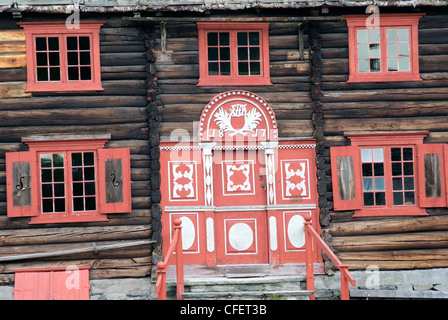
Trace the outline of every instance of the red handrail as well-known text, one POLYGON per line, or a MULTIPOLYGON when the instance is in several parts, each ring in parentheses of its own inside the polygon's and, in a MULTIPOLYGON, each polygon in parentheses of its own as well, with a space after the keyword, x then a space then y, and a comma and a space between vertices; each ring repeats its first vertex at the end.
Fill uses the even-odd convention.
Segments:
POLYGON ((175 219, 173 223, 174 223, 174 234, 170 245, 164 260, 158 263, 157 266, 158 270, 157 271, 158 276, 155 288, 155 291, 158 296, 158 300, 166 300, 166 274, 170 257, 176 247, 176 271, 177 293, 177 300, 183 300, 182 294, 184 291, 184 281, 183 260, 182 237, 182 228, 181 223, 183 222, 179 219, 175 219))
POLYGON ((348 270, 349 266, 343 264, 315 230, 313 228, 310 221, 311 217, 305 217, 305 238, 306 250, 306 268, 307 290, 314 292, 310 296, 310 300, 315 300, 314 270, 313 259, 314 254, 313 245, 313 241, 318 251, 323 250, 339 270, 341 278, 341 300, 349 300, 349 282, 352 286, 356 286, 356 281, 348 270))

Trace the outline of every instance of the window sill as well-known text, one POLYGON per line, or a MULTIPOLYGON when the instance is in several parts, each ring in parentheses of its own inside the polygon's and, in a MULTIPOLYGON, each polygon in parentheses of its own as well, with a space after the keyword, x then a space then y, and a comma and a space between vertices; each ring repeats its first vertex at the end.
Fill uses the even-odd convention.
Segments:
POLYGON ((43 215, 31 218, 29 224, 35 224, 58 223, 66 223, 87 222, 105 222, 109 221, 106 215, 100 214, 86 214, 82 215, 78 214, 76 215, 43 215))
POLYGON ((73 92, 86 91, 84 92, 91 91, 105 91, 100 82, 99 84, 88 82, 90 83, 81 83, 48 83, 42 84, 28 83, 27 88, 26 86, 25 92, 73 92))
POLYGON ((397 207, 395 208, 364 208, 360 210, 355 210, 353 217, 377 217, 382 216, 386 217, 393 216, 425 216, 429 215, 425 209, 416 207, 397 207))
POLYGON ((197 86, 269 86, 273 85, 269 79, 263 78, 252 78, 254 77, 248 78, 225 78, 222 77, 218 78, 203 78, 199 79, 197 86))
POLYGON ((391 75, 387 74, 379 74, 373 75, 375 74, 359 75, 361 74, 354 75, 350 75, 346 83, 351 83, 374 82, 404 82, 423 81, 419 74, 408 73, 406 74, 395 74, 391 75))

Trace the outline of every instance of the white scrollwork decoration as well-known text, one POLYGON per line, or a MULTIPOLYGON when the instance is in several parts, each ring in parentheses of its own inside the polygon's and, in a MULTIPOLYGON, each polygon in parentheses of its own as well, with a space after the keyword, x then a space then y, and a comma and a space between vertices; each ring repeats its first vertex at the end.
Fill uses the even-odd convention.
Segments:
POLYGON ((190 198, 194 197, 194 188, 193 184, 194 180, 193 177, 194 171, 193 164, 186 164, 188 165, 184 165, 188 168, 188 170, 183 172, 183 173, 177 170, 177 168, 181 165, 173 165, 172 169, 173 179, 173 198, 179 198, 182 196, 177 193, 183 190, 189 192, 187 196, 185 197, 190 198), (181 184, 178 180, 182 178, 188 179, 188 183, 184 184, 181 184))
POLYGON ((304 163, 300 163, 300 168, 296 170, 290 169, 290 163, 286 163, 285 165, 286 181, 286 196, 292 196, 291 192, 295 189, 299 190, 297 191, 302 191, 301 195, 304 196, 306 195, 306 182, 305 177, 306 167, 304 163), (302 178, 302 180, 298 183, 294 183, 288 180, 295 176, 302 178))
POLYGON ((250 132, 251 132, 260 124, 262 115, 254 106, 248 113, 246 109, 247 104, 236 104, 231 106, 230 113, 225 110, 221 107, 219 108, 214 116, 215 118, 214 120, 219 128, 221 132, 230 132, 229 136, 233 136, 239 134, 246 136, 250 132), (233 127, 231 120, 238 117, 244 117, 244 124, 242 128, 237 129, 233 127))

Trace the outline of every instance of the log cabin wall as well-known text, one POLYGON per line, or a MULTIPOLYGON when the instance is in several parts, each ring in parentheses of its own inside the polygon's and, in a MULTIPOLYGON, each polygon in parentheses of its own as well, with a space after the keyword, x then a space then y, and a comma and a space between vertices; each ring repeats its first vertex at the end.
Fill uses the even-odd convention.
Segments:
MULTIPOLYGON (((305 52, 305 59, 300 61, 299 50, 298 23, 287 23, 271 22, 269 30, 270 66, 270 73, 272 86, 214 87, 198 87, 199 71, 198 48, 198 35, 196 23, 174 23, 166 22, 166 54, 161 53, 160 26, 156 28, 155 37, 157 62, 156 71, 160 93, 159 98, 162 104, 160 107, 161 123, 160 135, 162 140, 178 140, 181 135, 187 139, 196 139, 195 122, 199 121, 202 110, 215 95, 221 92, 237 89, 247 90, 259 95, 269 103, 275 111, 278 124, 280 137, 310 137, 314 134, 311 119, 312 109, 311 100, 309 92, 310 88, 309 76, 310 70, 308 51, 305 52)), ((309 48, 308 37, 305 32, 304 38, 304 47, 309 48)))
MULTIPOLYGON (((148 88, 152 88, 151 75, 145 71, 152 68, 150 40, 140 28, 133 26, 131 22, 122 22, 121 16, 82 16, 86 19, 106 21, 100 32, 102 92, 54 93, 25 93, 26 72, 23 30, 17 25, 11 14, 1 14, 0 19, 0 145, 0 257, 69 250, 140 240, 147 240, 145 245, 94 252, 94 251, 43 258, 0 262, 0 284, 14 283, 14 268, 54 267, 74 265, 91 265, 90 279, 130 277, 144 277, 151 272, 152 247, 148 242, 152 235, 151 221, 152 189, 150 183, 151 167, 151 148, 159 143, 153 139, 148 144, 150 121, 148 114, 148 88), (109 222, 101 222, 29 225, 29 218, 7 218, 6 206, 5 152, 28 150, 27 146, 20 141, 22 137, 34 135, 76 134, 83 135, 111 133, 111 139, 105 146, 109 148, 130 147, 131 153, 132 213, 109 215, 109 222)), ((22 21, 64 21, 67 16, 49 16, 24 13, 22 21)), ((152 166, 157 171, 157 160, 152 166)))
MULTIPOLYGON (((347 25, 345 21, 319 23, 322 59, 321 68, 321 95, 324 137, 323 143, 325 147, 323 153, 326 165, 327 205, 320 209, 330 213, 330 222, 324 231, 324 238, 328 240, 338 257, 352 269, 364 270, 368 265, 375 265, 382 269, 408 269, 448 267, 448 209, 427 209, 429 216, 415 217, 410 216, 382 217, 352 217, 354 211, 334 212, 332 204, 333 199, 330 163, 330 146, 349 145, 349 141, 344 137, 344 132, 353 131, 364 132, 414 130, 426 130, 430 132, 424 143, 448 143, 448 128, 447 123, 448 107, 448 47, 446 43, 448 23, 446 10, 440 8, 436 10, 422 8, 420 12, 427 14, 419 21, 419 57, 421 82, 351 83, 347 83, 349 70, 347 25)), ((365 12, 345 10, 343 14, 362 14, 365 12)), ((382 14, 388 9, 381 9, 382 14)))

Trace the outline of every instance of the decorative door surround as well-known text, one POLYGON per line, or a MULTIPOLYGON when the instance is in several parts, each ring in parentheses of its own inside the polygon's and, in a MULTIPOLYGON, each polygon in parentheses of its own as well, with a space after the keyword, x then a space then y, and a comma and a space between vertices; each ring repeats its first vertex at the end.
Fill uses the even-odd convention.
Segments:
POLYGON ((204 264, 210 266, 220 264, 261 263, 280 264, 293 262, 304 263, 304 235, 303 230, 304 216, 311 215, 315 228, 319 230, 314 160, 315 154, 315 141, 311 139, 279 139, 275 113, 266 101, 254 93, 240 90, 235 90, 216 95, 204 108, 199 123, 197 141, 165 141, 161 142, 162 204, 163 209, 162 224, 164 240, 162 248, 167 249, 172 233, 172 223, 175 218, 181 218, 183 227, 185 261, 189 264, 204 264))

